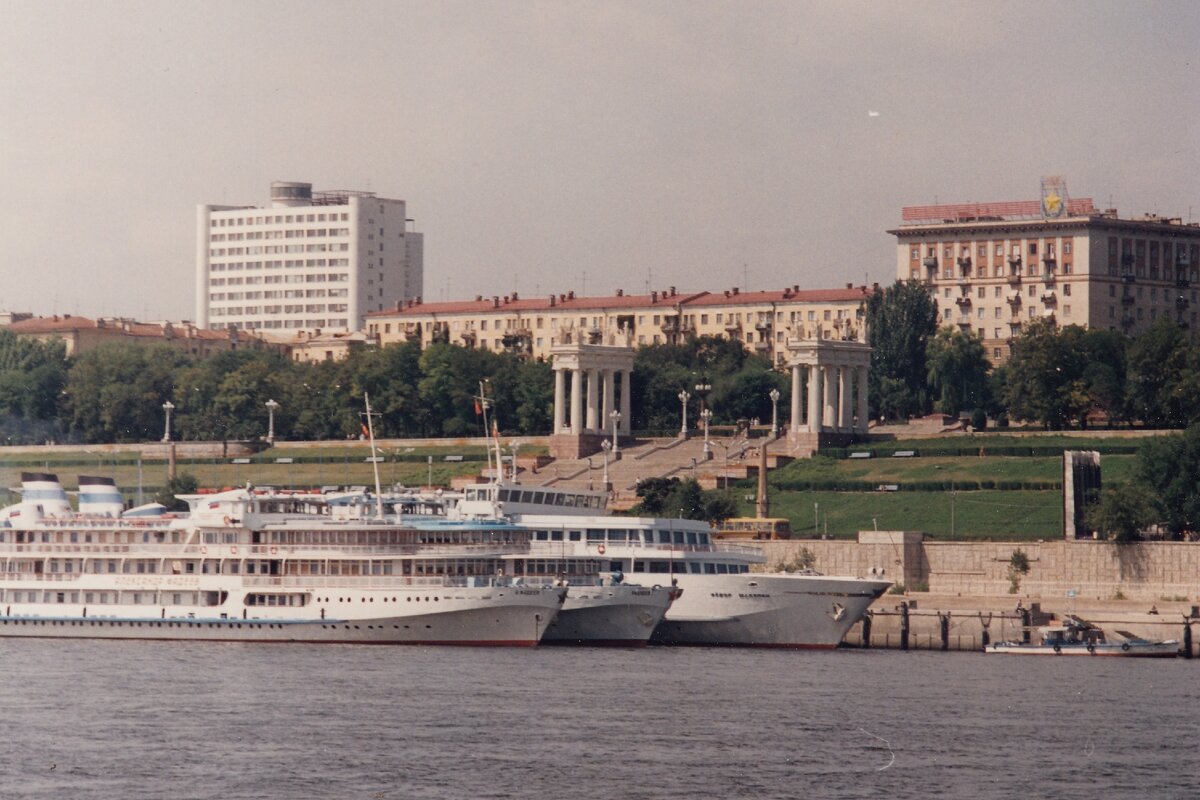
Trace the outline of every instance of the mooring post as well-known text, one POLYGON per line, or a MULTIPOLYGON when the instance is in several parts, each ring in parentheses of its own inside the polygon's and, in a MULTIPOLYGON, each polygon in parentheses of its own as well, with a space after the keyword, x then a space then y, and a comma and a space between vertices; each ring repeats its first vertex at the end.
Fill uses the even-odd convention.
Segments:
POLYGON ((1021 613, 1022 617, 1022 642, 1028 645, 1031 641, 1032 611, 1028 609, 1022 609, 1021 613))
POLYGON ((862 643, 861 645, 863 649, 869 649, 873 614, 868 610, 864 615, 862 621, 862 643))
POLYGON ((1191 620, 1185 616, 1184 619, 1183 643, 1182 652, 1185 659, 1193 659, 1193 646, 1191 624, 1191 620))
POLYGON ((989 612, 985 621, 982 611, 979 616, 982 627, 982 647, 986 650, 990 643, 990 638, 989 627, 993 617, 993 614, 989 612))
POLYGON ((943 614, 939 612, 939 617, 941 641, 941 651, 945 652, 949 650, 949 635, 950 611, 943 614))
POLYGON ((910 629, 909 624, 909 604, 905 601, 901 601, 898 608, 900 615, 900 650, 905 651, 909 650, 909 635, 910 629))

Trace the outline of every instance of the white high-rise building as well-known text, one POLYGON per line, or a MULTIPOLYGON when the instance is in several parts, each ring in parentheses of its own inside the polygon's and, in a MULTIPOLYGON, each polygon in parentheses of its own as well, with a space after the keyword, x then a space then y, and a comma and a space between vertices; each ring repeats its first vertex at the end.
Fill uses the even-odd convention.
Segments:
POLYGON ((199 327, 273 331, 360 330, 366 314, 421 296, 423 281, 423 235, 412 230, 403 200, 387 199, 365 191, 313 191, 310 183, 272 182, 270 207, 199 205, 197 216, 196 316, 199 327))

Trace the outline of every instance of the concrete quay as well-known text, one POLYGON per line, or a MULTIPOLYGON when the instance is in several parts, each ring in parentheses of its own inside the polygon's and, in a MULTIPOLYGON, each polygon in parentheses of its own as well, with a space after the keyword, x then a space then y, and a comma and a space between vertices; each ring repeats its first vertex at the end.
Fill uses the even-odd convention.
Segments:
POLYGON ((1200 609, 1181 602, 1161 602, 1148 606, 1140 601, 1082 601, 1077 598, 1029 599, 1012 596, 950 596, 919 592, 908 592, 904 594, 886 594, 873 604, 867 619, 855 625, 843 640, 844 646, 895 649, 981 652, 985 644, 1003 641, 1021 641, 1027 629, 1033 642, 1037 641, 1036 627, 1072 614, 1098 626, 1107 632, 1126 631, 1151 641, 1177 639, 1182 653, 1191 628, 1191 653, 1188 657, 1200 655, 1200 609), (864 633, 870 637, 864 643, 864 633))

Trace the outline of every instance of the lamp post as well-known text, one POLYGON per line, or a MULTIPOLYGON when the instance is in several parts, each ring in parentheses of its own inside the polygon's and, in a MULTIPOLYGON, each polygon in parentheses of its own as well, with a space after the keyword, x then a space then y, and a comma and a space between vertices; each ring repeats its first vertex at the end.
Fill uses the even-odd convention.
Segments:
POLYGON ((686 410, 688 401, 691 396, 685 389, 679 392, 678 397, 681 402, 681 421, 680 438, 687 438, 687 427, 686 410))
POLYGON ((166 443, 171 441, 171 414, 175 407, 173 403, 168 399, 162 406, 165 413, 165 430, 162 442, 166 443))
POLYGON ((712 386, 707 376, 702 376, 696 384, 694 388, 700 402, 700 408, 702 412, 705 408, 706 398, 711 391, 712 386))
POLYGON ((272 399, 268 399, 265 404, 269 414, 269 425, 266 440, 269 445, 273 445, 274 439, 274 417, 275 411, 279 408, 280 404, 272 399))
POLYGON ((778 389, 772 388, 768 395, 772 403, 772 426, 771 431, 772 439, 778 438, 779 434, 777 407, 781 395, 778 389))
POLYGON ((618 427, 622 417, 620 411, 614 410, 609 414, 612 421, 612 441, 611 445, 614 461, 618 456, 619 452, 618 437, 618 427))
POLYGON ((605 490, 608 491, 609 481, 609 453, 613 450, 613 446, 608 440, 604 440, 601 444, 603 455, 603 463, 602 484, 605 490))
POLYGON ((706 461, 712 458, 709 437, 709 424, 712 417, 712 413, 711 409, 705 408, 700 414, 703 424, 704 441, 703 446, 703 454, 706 461))

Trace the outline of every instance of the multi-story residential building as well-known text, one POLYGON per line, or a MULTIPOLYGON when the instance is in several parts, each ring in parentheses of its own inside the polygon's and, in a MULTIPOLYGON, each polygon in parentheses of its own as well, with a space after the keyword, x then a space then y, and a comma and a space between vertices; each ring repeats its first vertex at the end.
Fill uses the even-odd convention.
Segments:
POLYGON ((1194 331, 1197 323, 1197 271, 1200 267, 1200 226, 1177 219, 1149 215, 1122 220, 1115 209, 1097 210, 1090 198, 1071 200, 1049 192, 1044 200, 903 207, 901 226, 888 232, 897 237, 897 278, 925 281, 937 303, 942 323, 977 332, 994 363, 1007 359, 1011 341, 1031 320, 1044 319, 1058 326, 1104 327, 1134 335, 1164 315, 1194 331))
POLYGON ((785 356, 784 340, 790 335, 849 338, 859 329, 868 288, 848 285, 845 289, 801 290, 795 286, 779 291, 741 292, 736 288, 720 293, 681 293, 674 289, 642 295, 628 295, 620 290, 613 296, 581 297, 572 292, 544 298, 522 298, 517 295, 428 304, 417 299, 388 310, 368 313, 367 333, 383 344, 416 339, 424 347, 439 341, 545 359, 561 329, 598 341, 607 334, 627 330, 636 344, 678 343, 692 337, 709 335, 733 339, 780 364, 785 356))
POLYGON ((197 357, 204 358, 235 350, 274 350, 286 353, 286 347, 265 341, 261 337, 234 329, 220 331, 204 329, 188 322, 141 322, 120 318, 105 318, 93 319, 71 315, 39 317, 21 314, 24 318, 5 326, 14 334, 42 341, 60 340, 65 343, 65 356, 76 356, 109 342, 125 342, 142 345, 165 343, 197 357))
POLYGON ((412 230, 404 201, 377 197, 374 193, 359 191, 314 191, 309 183, 273 182, 270 207, 200 205, 197 216, 196 317, 200 327, 274 331, 360 330, 367 312, 386 309, 423 293, 423 235, 412 230))

